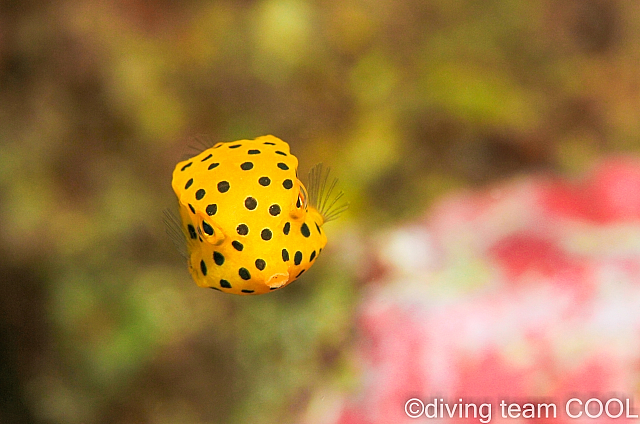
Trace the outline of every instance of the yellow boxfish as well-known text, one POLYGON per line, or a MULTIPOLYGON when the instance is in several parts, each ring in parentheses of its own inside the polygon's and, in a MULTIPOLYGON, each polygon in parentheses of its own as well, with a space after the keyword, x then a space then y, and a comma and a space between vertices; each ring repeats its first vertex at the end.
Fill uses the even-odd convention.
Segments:
POLYGON ((218 143, 195 156, 177 164, 173 173, 172 186, 179 202, 180 221, 172 213, 167 213, 168 232, 175 239, 186 239, 186 250, 181 251, 187 260, 190 273, 197 285, 235 294, 262 294, 286 286, 310 268, 326 244, 327 239, 322 227, 324 223, 336 217, 349 206, 336 204, 344 193, 340 192, 331 198, 337 180, 328 183, 328 171, 324 173, 320 164, 309 172, 309 193, 297 176, 298 160, 291 152, 287 143, 271 135, 250 140, 218 143))

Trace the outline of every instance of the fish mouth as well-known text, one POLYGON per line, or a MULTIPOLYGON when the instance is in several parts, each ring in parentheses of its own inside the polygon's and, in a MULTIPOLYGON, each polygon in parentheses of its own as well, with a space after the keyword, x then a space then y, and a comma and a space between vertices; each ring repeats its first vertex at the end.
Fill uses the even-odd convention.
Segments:
POLYGON ((289 279, 289 274, 287 273, 275 273, 277 274, 273 274, 267 281, 266 284, 272 289, 277 289, 282 287, 288 283, 289 279))

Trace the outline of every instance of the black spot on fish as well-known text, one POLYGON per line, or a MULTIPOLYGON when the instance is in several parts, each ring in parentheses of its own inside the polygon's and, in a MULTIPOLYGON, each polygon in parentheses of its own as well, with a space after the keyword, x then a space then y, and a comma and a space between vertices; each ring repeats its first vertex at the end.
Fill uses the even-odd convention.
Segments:
POLYGON ((205 210, 209 216, 212 216, 216 214, 217 210, 217 205, 215 204, 211 204, 207 206, 205 210))
POLYGON ((270 215, 274 216, 278 216, 280 214, 281 210, 280 206, 276 204, 269 206, 269 211, 270 215))
POLYGON ((265 187, 269 185, 271 181, 269 177, 263 176, 264 177, 260 177, 258 181, 260 185, 265 186, 265 187))
POLYGON ((252 210, 256 209, 257 205, 257 201, 255 198, 251 197, 247 197, 245 200, 245 206, 248 210, 252 210))
POLYGON ((270 240, 272 237, 272 233, 270 229, 266 228, 261 231, 261 238, 266 241, 270 240))
POLYGON ((246 268, 242 267, 239 270, 239 276, 244 280, 248 280, 252 277, 251 276, 249 272, 246 268))
POLYGON ((236 229, 237 233, 244 236, 248 234, 249 230, 247 225, 245 224, 239 224, 236 229))
POLYGON ((230 187, 230 185, 228 181, 222 181, 217 184, 218 191, 221 193, 224 193, 228 191, 230 187))

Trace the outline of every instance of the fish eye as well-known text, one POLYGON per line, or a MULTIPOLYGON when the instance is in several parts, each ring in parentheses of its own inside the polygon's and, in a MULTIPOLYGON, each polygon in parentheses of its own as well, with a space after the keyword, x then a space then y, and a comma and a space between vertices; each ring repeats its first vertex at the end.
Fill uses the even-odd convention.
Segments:
POLYGON ((308 197, 305 189, 301 185, 300 190, 300 191, 298 195, 298 199, 296 205, 297 208, 301 208, 299 207, 304 206, 305 211, 306 210, 308 205, 307 201, 307 197, 308 197))
POLYGON ((202 229, 207 236, 213 236, 215 232, 213 228, 210 224, 203 220, 202 223, 202 229))

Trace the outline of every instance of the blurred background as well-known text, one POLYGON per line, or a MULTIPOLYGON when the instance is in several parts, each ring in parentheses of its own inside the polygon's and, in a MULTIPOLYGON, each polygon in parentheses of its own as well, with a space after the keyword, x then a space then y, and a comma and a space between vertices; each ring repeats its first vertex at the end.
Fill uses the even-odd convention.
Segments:
MULTIPOLYGON (((521 277, 517 270, 506 274, 499 264, 528 257, 531 238, 486 246, 511 218, 529 213, 521 193, 548 181, 576 181, 610 156, 624 157, 623 170, 604 182, 633 181, 613 200, 626 200, 636 187, 634 158, 640 150, 640 4, 631 0, 483 0, 390 0, 54 1, 0 0, 0 423, 216 423, 385 422, 381 411, 356 405, 377 366, 365 360, 377 320, 361 322, 370 298, 390 299, 409 285, 429 286, 429 265, 448 272, 439 273, 440 291, 423 293, 463 304, 478 286, 501 294, 501 281, 521 277), (289 143, 303 174, 318 161, 330 166, 352 206, 346 214, 326 226, 329 239, 325 255, 306 275, 286 289, 262 296, 233 296, 198 288, 163 230, 162 210, 177 203, 170 185, 172 171, 197 133, 221 142, 273 134, 289 143), (488 208, 487 225, 468 225, 469 214, 447 210, 449 195, 478 200, 477 193, 491 193, 485 199, 506 199, 498 216, 488 208), (470 246, 434 253, 429 241, 454 231, 476 233, 470 246), (467 268, 470 248, 486 266, 467 268), (434 208, 453 221, 431 223, 434 208), (515 191, 496 189, 513 181, 522 182, 515 191), (426 238, 411 238, 417 224, 426 238), (520 256, 507 255, 525 245, 520 256)), ((588 221, 592 247, 601 245, 594 230, 622 220, 628 226, 607 238, 613 253, 620 251, 616 238, 637 234, 639 202, 593 217, 591 200, 603 192, 559 185, 552 193, 565 217, 549 233, 561 241, 567 218, 579 237, 588 221)), ((538 242, 547 276, 566 266, 551 259, 558 256, 538 242)), ((430 385, 409 389, 426 399, 444 379, 426 375, 430 385)), ((622 371, 634 376, 640 363, 627 346, 622 371)), ((637 389, 638 381, 614 380, 602 390, 637 389)), ((539 382, 536 389, 520 389, 520 395, 558 393, 539 382)), ((634 265, 639 255, 633 238, 623 256, 634 265)), ((628 300, 637 295, 634 273, 629 276, 628 300)), ((394 342, 379 335, 391 358, 395 357, 394 342)), ((481 364, 503 364, 496 355, 481 364)), ((626 325, 631 321, 610 320, 607 325, 626 325)), ((508 353, 526 362, 516 348, 508 353)), ((521 375, 502 373, 504 381, 521 375)), ((430 312, 428 301, 417 309, 430 312)), ((555 328, 553 319, 542 334, 555 328)))

